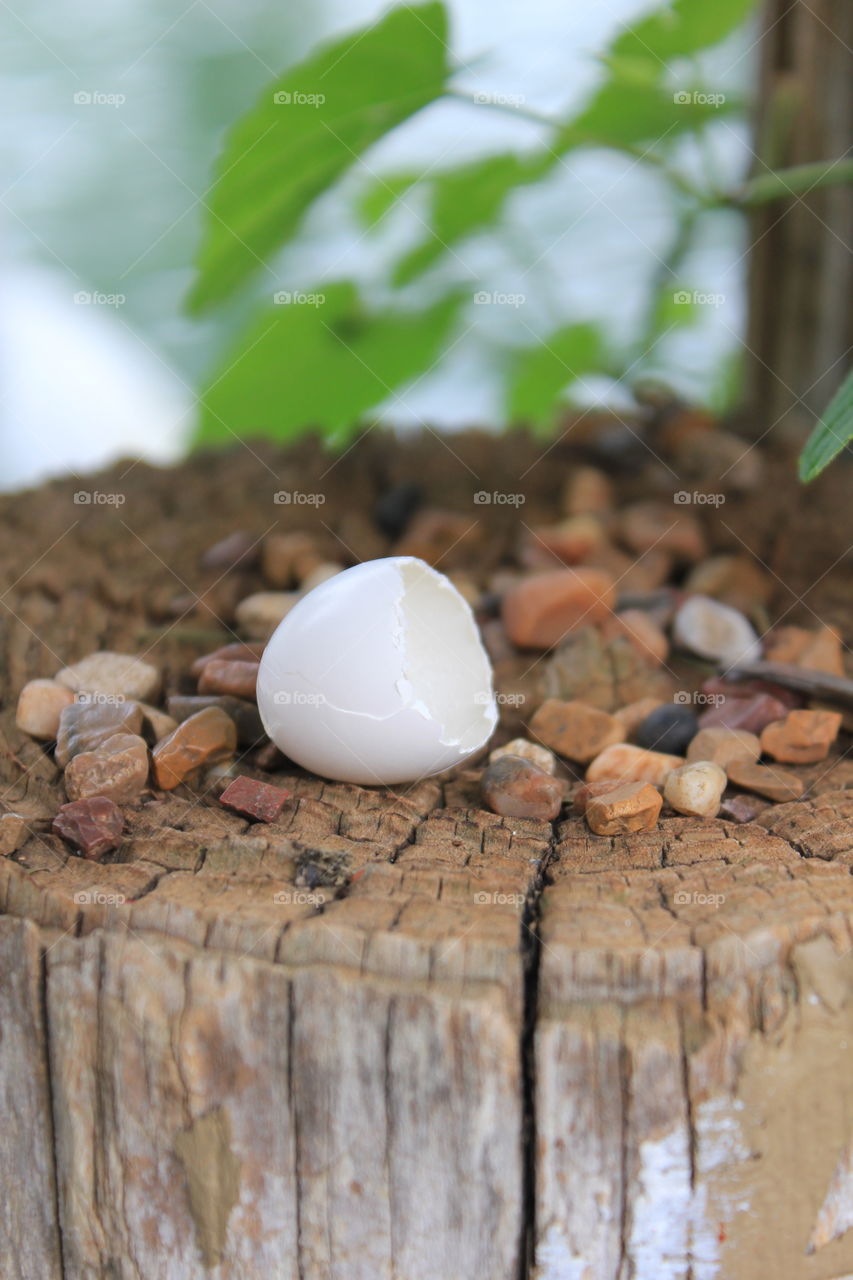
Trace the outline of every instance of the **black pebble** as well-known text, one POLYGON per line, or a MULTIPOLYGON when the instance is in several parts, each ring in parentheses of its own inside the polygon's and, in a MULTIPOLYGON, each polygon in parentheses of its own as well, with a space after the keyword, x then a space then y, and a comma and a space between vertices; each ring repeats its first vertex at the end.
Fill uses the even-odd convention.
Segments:
POLYGON ((420 486, 412 481, 397 485, 385 491, 377 501, 374 510, 374 520, 379 529, 389 538, 395 540, 402 535, 412 517, 423 501, 423 493, 420 486))
POLYGON ((677 704, 670 705, 666 704, 656 708, 642 721, 636 732, 636 743, 641 747, 669 754, 683 755, 689 744, 699 731, 698 719, 691 707, 677 704))

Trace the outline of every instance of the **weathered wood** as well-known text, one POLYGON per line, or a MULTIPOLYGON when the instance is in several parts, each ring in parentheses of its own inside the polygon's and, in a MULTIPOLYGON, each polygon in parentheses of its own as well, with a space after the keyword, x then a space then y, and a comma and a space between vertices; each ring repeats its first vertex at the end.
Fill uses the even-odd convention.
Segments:
MULTIPOLYGON (((47 507, 17 496, 0 501, 3 614, 0 619, 0 805, 25 816, 30 835, 0 866, 2 1144, 5 1170, 0 1267, 4 1277, 116 1280, 289 1277, 295 1280, 466 1279, 701 1280, 755 1275, 755 1257, 774 1280, 829 1280, 853 1272, 853 1234, 847 1229, 853 910, 853 763, 842 756, 797 770, 809 785, 805 801, 765 809, 753 824, 666 817, 655 832, 618 839, 595 838, 576 816, 553 824, 503 819, 479 809, 476 770, 387 790, 332 784, 287 768, 266 776, 293 792, 275 823, 254 826, 218 805, 216 785, 147 796, 126 811, 126 840, 104 865, 77 858, 48 828, 64 793, 50 753, 14 728, 14 695, 23 682, 101 645, 147 653, 164 672, 167 692, 187 691, 191 659, 230 634, 234 598, 261 585, 249 568, 223 578, 198 568, 202 550, 233 528, 314 527, 333 544, 337 532, 358 555, 384 552, 364 513, 381 475, 421 479, 443 505, 470 506, 471 487, 420 441, 392 453, 367 442, 329 476, 325 531, 313 512, 258 511, 258 489, 280 487, 248 454, 207 460, 153 477, 144 467, 98 479, 98 488, 128 487, 121 511, 73 507, 70 485, 52 484, 47 507), (182 619, 169 600, 189 587, 203 600, 182 619)), ((828 478, 822 504, 797 508, 783 481, 706 518, 715 550, 748 541, 773 567, 791 551, 795 566, 773 607, 808 621, 810 608, 849 633, 850 563, 842 558, 816 585, 803 548, 821 541, 828 562, 846 547, 844 488, 828 478)), ((521 436, 502 451, 466 435, 453 448, 498 488, 537 463, 538 451, 521 436)), ((568 455, 558 445, 530 497, 530 520, 554 510, 568 455)), ((311 443, 269 463, 292 479, 321 470, 311 443)), ((499 560, 504 548, 501 512, 478 553, 499 560)))

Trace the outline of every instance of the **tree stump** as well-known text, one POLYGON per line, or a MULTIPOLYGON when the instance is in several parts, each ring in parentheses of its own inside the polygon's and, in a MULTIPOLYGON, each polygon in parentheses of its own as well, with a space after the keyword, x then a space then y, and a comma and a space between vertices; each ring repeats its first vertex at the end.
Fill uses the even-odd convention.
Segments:
MULTIPOLYGON (((48 828, 65 793, 51 754, 14 727, 14 701, 21 684, 101 646, 147 654, 181 690, 191 659, 225 639, 235 601, 258 586, 256 569, 199 569, 201 553, 225 533, 323 525, 358 558, 387 552, 368 515, 384 484, 416 476, 435 499, 489 525, 476 556, 498 563, 507 545, 510 518, 472 506, 472 489, 506 487, 528 467, 527 519, 552 508, 571 455, 559 444, 540 465, 541 447, 523 436, 495 444, 472 433, 451 443, 478 480, 447 466, 444 446, 424 437, 396 447, 371 435, 333 466, 310 441, 284 455, 268 447, 198 458, 171 472, 130 464, 97 478, 97 492, 125 499, 74 504, 75 485, 63 481, 0 501, 3 654, 0 771, 2 809, 25 815, 30 837, 0 864, 0 1075, 4 1180, 0 1275, 21 1280, 472 1280, 708 1280, 712 1277, 830 1280, 853 1272, 853 878, 853 764, 839 756, 800 770, 811 784, 805 801, 767 808, 753 824, 666 818, 652 834, 597 839, 577 816, 550 823, 505 819, 481 810, 473 772, 387 789, 329 783, 290 768, 270 776, 293 794, 276 823, 250 826, 197 787, 150 794, 127 812, 126 840, 109 863, 77 858, 48 828), (272 503, 281 488, 325 489, 325 504, 300 511, 272 503)), ((774 611, 849 623, 850 567, 833 548, 846 546, 844 477, 829 473, 817 505, 796 498, 786 461, 767 491, 707 515, 786 574, 774 611)))

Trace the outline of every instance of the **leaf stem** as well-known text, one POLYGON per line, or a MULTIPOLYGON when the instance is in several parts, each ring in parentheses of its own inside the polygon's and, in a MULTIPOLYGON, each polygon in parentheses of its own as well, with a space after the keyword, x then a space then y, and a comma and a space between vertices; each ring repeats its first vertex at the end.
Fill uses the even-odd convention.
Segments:
POLYGON ((840 159, 834 162, 828 161, 812 162, 760 174, 750 180, 731 197, 732 203, 742 206, 752 206, 764 204, 776 200, 799 196, 817 188, 853 182, 853 159, 840 159))

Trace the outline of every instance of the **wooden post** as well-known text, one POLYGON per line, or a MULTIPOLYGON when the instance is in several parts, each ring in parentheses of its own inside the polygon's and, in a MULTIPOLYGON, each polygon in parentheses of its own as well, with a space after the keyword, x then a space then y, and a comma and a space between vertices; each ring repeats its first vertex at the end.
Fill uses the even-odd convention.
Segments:
MULTIPOLYGON (((750 246, 747 398, 756 436, 775 426, 795 430, 812 426, 849 368, 853 341, 853 244, 853 186, 841 184, 759 208, 750 217, 750 246)), ((832 161, 848 155, 853 129, 853 75, 850 68, 853 43, 853 6, 846 0, 765 0, 761 17, 759 111, 755 129, 757 161, 752 170, 757 176, 772 168, 816 161, 832 161)))

